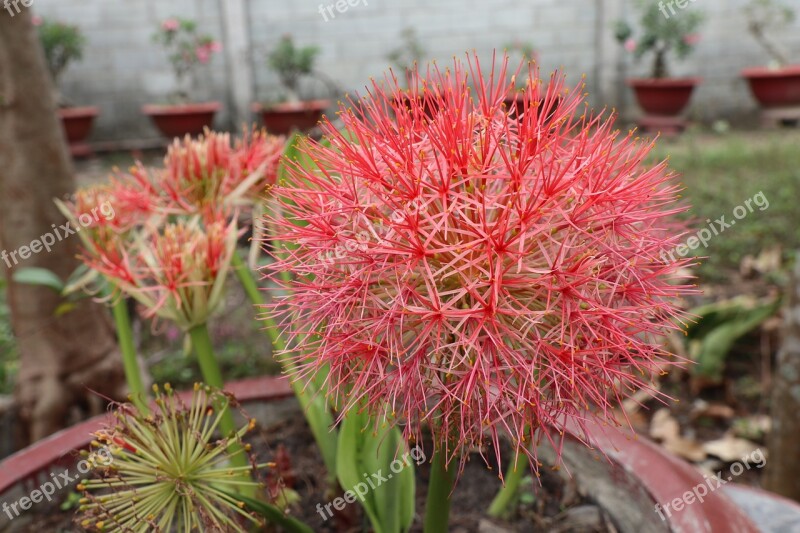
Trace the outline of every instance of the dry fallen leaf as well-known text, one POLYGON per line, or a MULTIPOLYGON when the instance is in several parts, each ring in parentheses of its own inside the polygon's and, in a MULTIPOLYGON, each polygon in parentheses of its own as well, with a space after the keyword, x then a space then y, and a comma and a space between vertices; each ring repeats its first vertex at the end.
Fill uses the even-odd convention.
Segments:
POLYGON ((757 444, 751 441, 736 437, 732 434, 728 432, 723 438, 707 442, 703 444, 703 450, 710 455, 717 457, 723 461, 729 463, 747 459, 748 456, 759 448, 757 444))
POLYGON ((680 436, 680 427, 678 422, 671 414, 668 408, 662 408, 655 412, 652 418, 649 433, 652 438, 660 440, 670 440, 680 436))
POLYGON ((702 461, 707 455, 701 444, 693 440, 682 437, 680 433, 680 427, 678 421, 673 417, 668 409, 664 408, 656 412, 651 421, 650 436, 655 439, 661 440, 662 447, 669 452, 688 460, 694 462, 702 461))
POLYGON ((693 404, 691 413, 690 414, 692 420, 704 417, 722 419, 729 419, 734 417, 736 411, 731 407, 724 404, 712 404, 699 399, 693 404))

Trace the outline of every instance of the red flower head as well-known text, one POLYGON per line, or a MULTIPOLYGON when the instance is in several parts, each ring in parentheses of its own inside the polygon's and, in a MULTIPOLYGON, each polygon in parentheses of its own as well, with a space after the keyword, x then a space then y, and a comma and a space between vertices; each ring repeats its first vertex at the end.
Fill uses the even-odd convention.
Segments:
POLYGON ((271 135, 264 130, 254 130, 250 132, 244 131, 241 139, 237 140, 229 171, 223 187, 223 194, 234 199, 243 198, 250 201, 257 201, 263 198, 266 191, 276 184, 281 155, 284 151, 286 143, 286 137, 271 135))
POLYGON ((565 91, 563 78, 555 74, 545 88, 534 67, 528 66, 524 113, 509 112, 503 102, 516 88, 505 81, 507 60, 487 73, 474 57, 442 73, 436 67, 407 99, 393 78, 387 91, 374 82, 367 97, 340 111, 341 131, 328 122, 322 125, 329 143, 310 142, 305 151, 314 168, 292 165, 285 185, 278 189, 284 215, 272 217, 290 255, 270 268, 294 273, 293 294, 275 307, 288 309, 296 340, 307 354, 297 359, 307 378, 328 365, 330 394, 345 410, 365 401, 378 420, 402 421, 407 436, 418 437, 422 423, 430 423, 437 447, 452 458, 507 434, 520 452, 536 455, 527 442, 556 434, 569 419, 583 420, 587 411, 614 424, 611 409, 642 386, 670 360, 656 338, 676 326, 672 319, 682 316, 673 299, 691 289, 677 281, 680 262, 670 262, 661 254, 679 242, 683 228, 672 223, 678 190, 664 164, 644 164, 651 145, 613 130, 613 119, 592 118, 583 106, 582 86, 565 91))
POLYGON ((221 204, 221 188, 231 160, 231 146, 229 134, 213 132, 206 130, 204 135, 194 139, 188 136, 184 140, 175 139, 164 160, 164 170, 159 177, 160 184, 168 200, 170 209, 180 212, 209 214, 221 204))
POLYGON ((262 131, 244 132, 242 139, 232 146, 230 135, 207 131, 195 140, 187 136, 183 141, 175 140, 165 159, 165 170, 161 173, 159 182, 166 196, 166 211, 176 213, 199 213, 208 218, 214 218, 217 212, 223 212, 232 205, 250 204, 261 199, 266 187, 275 182, 279 161, 285 145, 285 138, 269 135, 262 131))

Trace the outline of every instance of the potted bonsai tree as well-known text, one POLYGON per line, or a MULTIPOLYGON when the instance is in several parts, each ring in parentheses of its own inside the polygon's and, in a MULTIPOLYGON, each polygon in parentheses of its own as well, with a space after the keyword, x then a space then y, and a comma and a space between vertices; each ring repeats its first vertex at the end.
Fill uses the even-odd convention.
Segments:
POLYGON ((188 134, 193 136, 201 134, 205 127, 211 127, 215 113, 222 107, 218 101, 197 103, 192 101, 190 96, 196 85, 196 72, 199 67, 209 63, 213 54, 221 49, 221 45, 209 35, 199 33, 196 22, 188 19, 173 18, 163 21, 154 37, 155 41, 163 45, 166 50, 176 78, 177 90, 169 97, 170 103, 163 105, 143 105, 142 112, 151 118, 158 129, 167 137, 183 136, 188 134))
POLYGON ((790 64, 787 56, 780 46, 773 42, 772 35, 793 21, 795 14, 792 8, 776 0, 752 0, 745 8, 748 29, 750 33, 770 57, 769 65, 765 66, 747 68, 742 71, 742 75, 749 83, 752 93, 761 106, 768 109, 792 107, 800 105, 800 64, 790 64))
POLYGON ((417 67, 427 53, 419 38, 415 29, 411 27, 405 27, 401 33, 401 44, 389 52, 386 56, 392 67, 392 74, 399 77, 399 84, 403 89, 395 98, 393 103, 399 107, 404 106, 408 108, 415 107, 410 105, 413 98, 423 104, 422 109, 429 117, 436 111, 430 98, 426 102, 424 85, 427 81, 419 74, 417 67))
POLYGON ((56 100, 59 106, 58 113, 61 119, 70 148, 71 153, 75 156, 88 155, 91 151, 84 141, 89 135, 94 119, 99 113, 99 108, 92 106, 71 106, 58 89, 63 74, 71 63, 82 58, 86 40, 80 29, 76 26, 63 23, 35 17, 33 21, 37 27, 40 40, 45 56, 48 69, 52 78, 56 93, 56 100))
MULTIPOLYGON (((505 47, 507 53, 517 55, 526 63, 538 63, 538 55, 532 43, 517 40, 509 43, 505 47)), ((525 88, 529 79, 522 76, 515 79, 515 93, 506 97, 505 103, 508 108, 520 116, 524 111, 524 98, 522 97, 525 93, 525 88)))
POLYGON ((267 59, 269 67, 276 72, 282 85, 283 93, 278 103, 266 104, 255 103, 252 111, 261 115, 264 125, 271 134, 286 134, 295 129, 302 131, 311 130, 319 121, 323 112, 331 104, 329 99, 318 99, 302 100, 300 96, 300 81, 303 77, 319 75, 314 71, 314 64, 320 50, 315 46, 297 47, 291 35, 284 35, 276 47, 269 55, 267 59))
POLYGON ((638 104, 648 116, 640 123, 645 128, 652 122, 660 125, 677 123, 663 118, 674 119, 686 108, 695 87, 702 81, 697 77, 679 78, 672 78, 669 73, 668 56, 673 51, 679 59, 687 57, 694 49, 699 39, 697 32, 703 21, 703 14, 695 10, 687 10, 678 16, 666 17, 662 12, 658 0, 637 0, 640 16, 638 37, 636 31, 625 21, 618 21, 615 29, 616 39, 639 60, 648 53, 653 53, 653 60, 649 77, 628 79, 628 84, 634 90, 638 104))

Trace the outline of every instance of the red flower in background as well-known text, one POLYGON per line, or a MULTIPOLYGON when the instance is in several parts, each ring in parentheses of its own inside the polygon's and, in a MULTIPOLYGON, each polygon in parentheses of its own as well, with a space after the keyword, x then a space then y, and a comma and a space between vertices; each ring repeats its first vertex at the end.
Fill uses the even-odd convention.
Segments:
POLYGON ((550 441, 569 418, 583 420, 587 412, 615 424, 611 410, 638 389, 649 387, 649 378, 672 360, 657 341, 682 316, 673 299, 690 290, 676 273, 685 262, 666 264, 659 255, 679 242, 684 228, 673 222, 679 191, 665 165, 643 163, 652 145, 613 130, 613 120, 590 116, 583 101, 582 86, 566 91, 561 76, 553 76, 545 91, 535 69, 528 72, 525 113, 509 113, 502 101, 516 90, 506 79, 506 64, 485 71, 475 57, 441 73, 437 68, 422 81, 424 89, 406 99, 395 80, 387 80, 388 88, 373 83, 368 96, 341 110, 341 130, 327 122, 322 126, 330 144, 311 141, 304 150, 316 168, 293 165, 280 192, 284 216, 271 217, 290 254, 270 267, 276 280, 279 271, 291 271, 296 277, 291 294, 274 307, 288 312, 287 322, 306 355, 298 359, 306 379, 329 365, 328 388, 343 411, 365 400, 377 420, 404 423, 406 436, 418 438, 422 423, 430 423, 437 447, 464 460, 466 450, 509 435, 518 451, 536 456, 528 442, 544 437, 550 441))

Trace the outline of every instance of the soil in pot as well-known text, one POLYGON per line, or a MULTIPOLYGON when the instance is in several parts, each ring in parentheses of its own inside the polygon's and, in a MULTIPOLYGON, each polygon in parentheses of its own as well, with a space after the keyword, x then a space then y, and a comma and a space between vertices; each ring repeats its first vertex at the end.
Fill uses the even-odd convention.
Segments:
MULTIPOLYGON (((479 531, 534 533, 565 533, 569 532, 606 533, 616 531, 605 513, 584 496, 562 470, 556 472, 545 465, 541 471, 541 487, 530 480, 520 492, 522 496, 509 520, 489 519, 484 512, 500 487, 496 471, 488 469, 481 458, 476 453, 467 464, 453 496, 450 532, 471 533, 479 531)), ((317 504, 324 505, 329 501, 326 497, 326 472, 312 435, 306 424, 298 422, 302 417, 297 409, 291 409, 291 416, 282 418, 264 427, 249 439, 259 460, 276 461, 282 467, 284 477, 300 495, 300 503, 293 510, 292 515, 305 521, 316 533, 358 533, 370 530, 359 504, 349 504, 331 518, 324 520, 317 509, 317 504)), ((26 523, 17 522, 8 533, 39 533, 46 531, 69 533, 82 531, 74 523, 73 511, 59 512, 26 515, 26 523)), ((417 483, 417 515, 411 533, 422 532, 421 517, 425 507, 425 492, 431 467, 427 462, 416 467, 417 483)))

